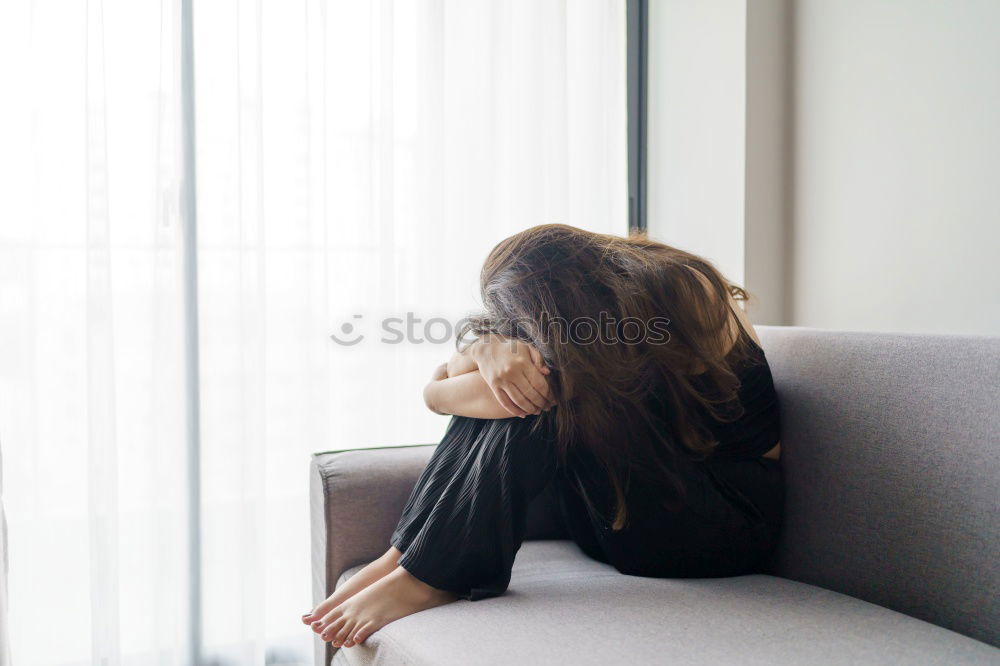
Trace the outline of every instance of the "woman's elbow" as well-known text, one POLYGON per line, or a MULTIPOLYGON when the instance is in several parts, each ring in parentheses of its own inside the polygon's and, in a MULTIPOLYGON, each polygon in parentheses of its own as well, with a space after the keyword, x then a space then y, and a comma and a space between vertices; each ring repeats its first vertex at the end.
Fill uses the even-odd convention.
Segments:
POLYGON ((439 403, 439 395, 437 390, 436 381, 432 381, 425 386, 423 393, 424 402, 428 409, 437 414, 444 415, 445 413, 442 409, 439 403))

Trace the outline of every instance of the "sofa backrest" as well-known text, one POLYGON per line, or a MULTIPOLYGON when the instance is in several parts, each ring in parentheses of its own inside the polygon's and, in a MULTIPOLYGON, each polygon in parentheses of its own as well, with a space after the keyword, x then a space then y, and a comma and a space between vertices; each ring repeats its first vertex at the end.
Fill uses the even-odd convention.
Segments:
POLYGON ((773 564, 775 574, 831 589, 915 616, 995 645, 1000 645, 1000 388, 1000 338, 834 332, 801 328, 757 327, 775 379, 782 410, 782 460, 787 486, 784 531, 773 564))

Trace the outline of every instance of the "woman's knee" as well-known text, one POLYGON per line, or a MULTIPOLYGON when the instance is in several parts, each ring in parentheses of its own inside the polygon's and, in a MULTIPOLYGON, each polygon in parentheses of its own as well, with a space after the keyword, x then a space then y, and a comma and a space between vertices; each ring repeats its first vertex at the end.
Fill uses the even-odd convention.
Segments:
POLYGON ((527 458, 534 461, 554 461, 556 449, 550 425, 539 416, 529 416, 522 418, 505 419, 496 421, 496 442, 505 447, 509 454, 519 457, 527 458))
POLYGON ((505 419, 478 419, 454 416, 444 439, 452 439, 471 447, 488 447, 495 448, 502 447, 512 451, 546 455, 555 450, 552 439, 549 435, 550 427, 537 416, 528 416, 523 418, 513 417, 505 419))
POLYGON ((455 458, 460 466, 471 465, 481 468, 492 467, 494 473, 501 474, 507 471, 516 476, 516 481, 532 488, 539 483, 546 482, 553 476, 556 465, 556 450, 552 438, 547 435, 546 423, 537 423, 537 417, 530 416, 522 418, 497 419, 493 420, 467 419, 453 423, 448 435, 442 445, 447 447, 447 456, 455 458))

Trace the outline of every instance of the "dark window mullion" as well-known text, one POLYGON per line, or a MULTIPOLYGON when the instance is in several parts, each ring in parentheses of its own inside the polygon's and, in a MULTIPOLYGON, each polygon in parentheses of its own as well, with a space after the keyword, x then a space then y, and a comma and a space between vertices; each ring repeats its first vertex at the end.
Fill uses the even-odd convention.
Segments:
POLYGON ((627 26, 626 48, 627 52, 627 116, 629 225, 630 231, 644 232, 647 228, 646 210, 647 162, 647 144, 648 36, 648 0, 626 0, 627 26))

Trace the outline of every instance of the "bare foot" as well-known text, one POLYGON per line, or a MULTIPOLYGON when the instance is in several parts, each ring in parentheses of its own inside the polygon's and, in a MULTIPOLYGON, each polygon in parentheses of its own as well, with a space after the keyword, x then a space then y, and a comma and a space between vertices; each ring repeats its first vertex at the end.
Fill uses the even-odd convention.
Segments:
POLYGON ((397 548, 391 547, 386 553, 357 572, 312 611, 302 616, 303 623, 311 626, 315 633, 320 633, 329 623, 332 618, 332 611, 342 603, 370 585, 390 573, 397 567, 397 563, 402 554, 397 548))
POLYGON ((334 618, 322 629, 321 638, 332 643, 334 647, 351 647, 362 642, 369 636, 391 622, 414 613, 452 602, 456 599, 455 595, 432 587, 414 577, 401 567, 396 567, 393 571, 336 607, 330 614, 334 618))

